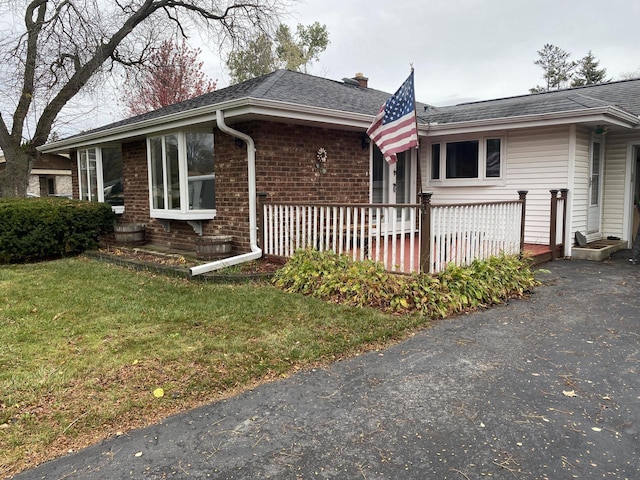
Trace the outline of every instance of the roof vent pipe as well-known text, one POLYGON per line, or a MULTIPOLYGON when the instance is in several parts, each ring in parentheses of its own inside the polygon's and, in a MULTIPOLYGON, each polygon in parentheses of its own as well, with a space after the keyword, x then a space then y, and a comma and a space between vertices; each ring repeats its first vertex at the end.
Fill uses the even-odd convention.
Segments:
POLYGON ((228 134, 245 142, 247 146, 248 180, 249 204, 249 216, 250 244, 251 252, 193 267, 190 270, 192 276, 198 275, 223 268, 255 260, 262 257, 262 251, 257 245, 257 224, 256 191, 255 154, 255 144, 252 138, 248 135, 238 131, 226 125, 223 110, 216 110, 216 117, 217 127, 224 133, 228 134))

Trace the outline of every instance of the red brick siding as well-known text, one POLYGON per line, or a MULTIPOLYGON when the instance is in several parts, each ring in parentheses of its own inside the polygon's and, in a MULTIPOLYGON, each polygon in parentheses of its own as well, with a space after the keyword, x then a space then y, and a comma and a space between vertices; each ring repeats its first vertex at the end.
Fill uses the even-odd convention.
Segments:
MULTIPOLYGON (((255 121, 232 126, 236 129, 252 136, 256 146, 256 173, 257 191, 268 193, 268 200, 283 202, 319 202, 364 203, 369 202, 369 149, 361 146, 361 132, 350 132, 281 123, 255 121), (316 155, 319 148, 326 148, 328 160, 321 166, 328 171, 322 175, 316 167, 316 155)), ((237 148, 234 138, 215 129, 216 219, 203 222, 203 235, 232 235, 234 253, 249 251, 249 215, 246 147, 237 148)), ((170 247, 194 250, 197 233, 184 221, 171 221, 169 233, 157 220, 149 218, 149 197, 146 146, 145 140, 122 144, 123 159, 125 211, 120 221, 127 223, 142 223, 146 225, 146 235, 149 242, 170 247)), ((78 195, 77 170, 73 168, 74 196, 78 195)))
POLYGON ((72 195, 74 199, 79 199, 79 191, 78 174, 79 176, 78 168, 77 155, 77 151, 72 151, 70 155, 71 162, 72 180, 72 195))
POLYGON ((125 201, 125 209, 124 213, 119 221, 123 223, 141 223, 146 225, 145 234, 147 241, 151 243, 177 249, 193 250, 196 234, 191 226, 184 221, 170 221, 168 233, 158 220, 150 218, 149 191, 146 146, 146 141, 142 140, 122 145, 123 165, 123 190, 125 201))
MULTIPOLYGON (((248 134, 253 138, 256 146, 256 181, 257 191, 267 193, 267 200, 281 202, 319 202, 366 203, 369 199, 369 148, 362 149, 360 133, 280 123, 260 122, 251 122, 233 126, 238 130, 248 134), (320 166, 327 170, 324 175, 316 168, 317 152, 321 147, 327 151, 327 161, 320 166)), ((237 149, 233 137, 216 132, 216 196, 218 217, 211 223, 216 224, 216 233, 226 233, 234 236, 234 245, 241 251, 249 251, 247 175, 246 148, 237 149)))

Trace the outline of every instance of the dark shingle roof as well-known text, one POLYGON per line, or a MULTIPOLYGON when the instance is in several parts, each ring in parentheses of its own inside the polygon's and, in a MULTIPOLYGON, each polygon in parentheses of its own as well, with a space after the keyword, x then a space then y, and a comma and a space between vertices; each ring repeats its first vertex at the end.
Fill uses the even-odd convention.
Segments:
POLYGON ((93 132, 129 125, 191 110, 196 108, 210 106, 244 98, 271 100, 306 106, 318 107, 347 112, 375 115, 391 94, 368 88, 363 88, 352 84, 285 70, 278 70, 269 74, 234 85, 182 102, 134 117, 129 118, 97 128, 93 132))
MULTIPOLYGON (((113 129, 188 111, 202 107, 214 107, 225 102, 247 98, 278 101, 294 105, 324 108, 337 111, 374 115, 391 94, 370 88, 363 88, 348 82, 337 81, 287 70, 278 70, 269 74, 218 90, 186 101, 100 127, 69 138, 113 129)), ((636 79, 585 87, 442 107, 433 107, 417 102, 418 123, 447 124, 467 121, 482 120, 567 111, 582 110, 596 107, 617 106, 636 115, 640 114, 640 79, 636 79)))
POLYGON ((419 110, 418 115, 421 122, 426 123, 448 124, 460 122, 492 119, 580 110, 586 110, 592 108, 611 106, 620 108, 636 116, 640 115, 640 79, 633 79, 596 85, 528 95, 476 102, 444 107, 430 107, 426 110, 419 110))

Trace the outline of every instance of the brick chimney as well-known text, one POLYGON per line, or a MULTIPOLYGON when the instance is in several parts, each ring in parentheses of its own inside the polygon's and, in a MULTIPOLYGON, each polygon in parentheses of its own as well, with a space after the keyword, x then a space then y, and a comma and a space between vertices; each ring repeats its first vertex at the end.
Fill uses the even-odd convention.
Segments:
POLYGON ((358 82, 360 87, 364 88, 368 88, 368 78, 364 76, 364 74, 360 72, 358 72, 357 74, 356 72, 354 79, 358 82))

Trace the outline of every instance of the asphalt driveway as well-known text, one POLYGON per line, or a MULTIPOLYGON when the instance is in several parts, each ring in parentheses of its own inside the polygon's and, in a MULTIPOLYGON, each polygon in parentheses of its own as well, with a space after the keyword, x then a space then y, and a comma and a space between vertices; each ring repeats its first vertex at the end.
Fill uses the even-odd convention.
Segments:
POLYGON ((614 259, 600 263, 577 261, 557 261, 543 266, 550 272, 539 276, 546 283, 528 298, 477 313, 446 320, 396 346, 267 384, 234 398, 167 419, 163 423, 116 438, 18 475, 15 479, 178 479, 197 478, 232 479, 447 479, 468 480, 489 478, 500 479, 640 478, 640 266, 629 264, 623 251, 614 259))

